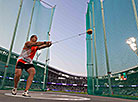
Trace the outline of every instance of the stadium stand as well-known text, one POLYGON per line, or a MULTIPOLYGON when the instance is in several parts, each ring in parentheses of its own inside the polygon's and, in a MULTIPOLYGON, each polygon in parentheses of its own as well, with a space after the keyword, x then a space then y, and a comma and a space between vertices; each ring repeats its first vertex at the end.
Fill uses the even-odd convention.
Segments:
MULTIPOLYGON (((130 68, 117 72, 111 74, 112 89, 113 93, 114 94, 121 95, 125 95, 138 96, 138 76, 137 78, 138 74, 138 66, 133 66, 135 67, 130 68)), ((99 77, 99 86, 101 91, 102 89, 103 94, 109 94, 108 83, 108 79, 106 74, 105 76, 103 76, 99 77)))
MULTIPOLYGON (((77 92, 87 92, 87 77, 74 75, 67 73, 55 68, 48 66, 48 71, 47 86, 46 84, 47 90, 58 91, 77 92)), ((130 68, 117 72, 111 74, 112 89, 113 93, 113 94, 120 95, 125 95, 138 96, 138 66, 133 66, 135 67, 130 68)), ((44 70, 45 64, 41 63, 42 62, 37 62, 34 60, 33 62, 36 69, 36 74, 34 78, 33 83, 31 86, 31 89, 42 89, 43 83, 44 70)), ((8 67, 6 80, 5 85, 6 88, 12 88, 14 83, 13 82, 14 74, 14 70, 16 62, 16 61, 19 55, 15 53, 12 53, 12 54, 9 67, 8 67)), ((4 68, 7 58, 8 54, 8 50, 4 49, 5 48, 0 47, 0 86, 2 81, 4 72, 4 68)), ((107 75, 103 75, 105 76, 100 76, 98 77, 99 83, 98 88, 99 86, 99 90, 103 93, 101 94, 109 94, 108 78, 107 75)), ((22 89, 25 88, 26 82, 28 75, 28 74, 23 71, 23 75, 21 77, 19 87, 20 88, 22 89)), ((97 86, 95 80, 95 90, 97 86)))
MULTIPOLYGON (((48 66, 48 73, 47 84, 47 88, 48 90, 59 91, 77 92, 85 92, 87 91, 87 87, 86 82, 87 84, 87 78, 83 76, 78 76, 70 74, 48 66)), ((36 71, 35 77, 34 78, 32 86, 31 84, 31 89, 42 89, 43 83, 44 70, 45 64, 44 64, 40 62, 33 61, 36 71)), ((7 75, 5 85, 6 88, 12 88, 14 83, 13 84, 14 72, 16 61, 19 55, 15 53, 12 53, 10 61, 10 64, 7 71, 7 75)), ((4 49, 5 48, 0 47, 0 85, 2 80, 4 72, 4 68, 7 58, 8 54, 8 50, 4 49)), ((23 73, 20 79, 19 89, 20 88, 25 88, 26 82, 28 75, 24 70, 23 73)))

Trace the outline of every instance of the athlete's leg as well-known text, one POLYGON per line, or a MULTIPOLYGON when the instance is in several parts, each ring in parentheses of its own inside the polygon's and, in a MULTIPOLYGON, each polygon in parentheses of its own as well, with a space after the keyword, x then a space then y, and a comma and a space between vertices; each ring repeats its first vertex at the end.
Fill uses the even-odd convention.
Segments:
POLYGON ((22 69, 19 69, 15 68, 15 72, 14 81, 14 88, 18 88, 17 87, 20 77, 22 73, 22 69))
POLYGON ((36 72, 34 67, 32 67, 27 70, 27 71, 29 75, 27 81, 26 87, 25 91, 29 90, 30 87, 32 83, 34 76, 36 72))

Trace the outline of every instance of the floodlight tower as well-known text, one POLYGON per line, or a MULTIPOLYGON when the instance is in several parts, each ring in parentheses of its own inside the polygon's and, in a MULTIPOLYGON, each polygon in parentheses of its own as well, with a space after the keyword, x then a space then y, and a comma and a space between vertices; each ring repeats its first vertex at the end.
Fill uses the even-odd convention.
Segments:
POLYGON ((127 39, 126 42, 134 53, 136 53, 137 57, 138 55, 138 51, 136 42, 136 38, 135 37, 131 37, 127 39))

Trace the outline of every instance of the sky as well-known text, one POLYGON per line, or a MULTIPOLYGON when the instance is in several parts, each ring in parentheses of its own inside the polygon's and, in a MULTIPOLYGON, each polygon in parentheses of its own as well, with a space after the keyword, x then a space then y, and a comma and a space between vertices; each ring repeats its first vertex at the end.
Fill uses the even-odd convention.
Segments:
MULTIPOLYGON (((133 66, 137 65, 137 56, 131 51, 129 47, 125 42, 126 38, 133 36, 137 38, 137 34, 138 32, 136 28, 136 24, 132 6, 131 0, 104 0, 105 22, 106 26, 107 42, 109 58, 110 68, 112 72, 123 70, 133 66)), ((56 5, 55 11, 53 19, 50 38, 52 42, 56 41, 73 36, 86 31, 86 20, 87 2, 90 0, 44 0, 52 5, 56 5)), ((76 75, 80 75, 85 76, 87 75, 87 71, 86 62, 87 61, 86 54, 86 39, 85 35, 80 37, 79 37, 65 41, 60 43, 54 44, 50 47, 50 58, 49 65, 62 71, 76 75)), ((13 31, 13 27, 15 23, 16 17, 18 10, 18 6, 14 5, 19 5, 20 1, 18 0, 13 0, 13 2, 9 3, 9 0, 0 0, 0 11, 4 15, 0 14, 0 22, 2 22, 0 26, 0 46, 9 49, 12 37, 13 31), (1 4, 5 2, 6 6, 1 4)), ((97 55, 98 61, 98 65, 99 75, 103 75, 106 74, 106 65, 104 47, 103 35, 102 20, 99 1, 97 0, 95 4, 95 11, 96 33, 97 55)), ((27 27, 22 27, 22 25, 26 26, 29 21, 27 13, 31 15, 32 1, 24 0, 23 10, 21 17, 26 17, 27 21, 21 20, 18 27, 23 30, 17 32, 17 34, 13 51, 19 54, 21 51, 26 38, 24 33, 28 32, 27 31, 27 27), (26 10, 30 8, 29 12, 26 10)), ((44 54, 39 57, 39 61, 45 62, 45 56, 44 54)), ((138 1, 135 0, 136 4, 138 5, 138 1)), ((137 10, 138 12, 138 6, 137 10)))
MULTIPOLYGON (((52 1, 48 0, 45 0, 51 4, 56 5, 55 13, 54 15, 52 27, 51 36, 52 41, 56 41, 62 39, 67 38, 71 36, 77 35, 77 34, 85 32, 85 17, 87 6, 87 1, 89 0, 81 0, 81 2, 78 0, 59 0, 61 1, 56 0, 52 1)), ((85 35, 80 36, 82 37, 77 37, 73 39, 69 40, 56 44, 52 46, 50 51, 52 52, 50 54, 51 58, 50 65, 58 68, 66 72, 71 73, 75 75, 81 75, 86 76, 86 71, 87 73, 86 66, 86 48, 85 39, 85 35)))
MULTIPOLYGON (((51 30, 51 34, 50 38, 52 42, 53 42, 67 38, 72 36, 77 35, 80 33, 85 32, 85 16, 87 4, 86 0, 82 0, 81 4, 76 1, 74 2, 73 0, 71 1, 65 1, 61 0, 60 2, 55 0, 54 2, 48 1, 46 0, 46 2, 47 2, 54 6, 55 5, 56 5, 51 30), (72 2, 74 3, 71 3, 72 2)), ((85 53, 85 49, 86 51, 85 44, 85 35, 81 36, 83 37, 79 37, 69 40, 53 45, 50 49, 50 58, 49 65, 53 67, 71 74, 77 75, 81 75, 86 76, 86 67, 85 60, 86 62, 85 53)))

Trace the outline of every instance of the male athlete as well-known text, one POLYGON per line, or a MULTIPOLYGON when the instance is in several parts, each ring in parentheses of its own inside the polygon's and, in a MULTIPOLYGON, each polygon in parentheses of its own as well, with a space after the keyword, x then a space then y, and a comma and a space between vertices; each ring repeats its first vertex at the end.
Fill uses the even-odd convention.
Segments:
POLYGON ((19 57, 17 61, 15 69, 14 84, 14 88, 12 90, 12 94, 15 95, 16 95, 17 91, 17 87, 20 77, 22 73, 22 70, 25 69, 26 73, 27 71, 29 75, 27 81, 26 87, 24 93, 21 95, 29 97, 31 96, 29 95, 28 91, 32 83, 35 73, 35 69, 33 64, 32 61, 35 55, 36 51, 41 49, 44 48, 49 47, 53 44, 50 41, 46 42, 37 42, 37 37, 36 35, 32 35, 30 38, 30 41, 27 41, 24 46, 20 56, 19 57))

